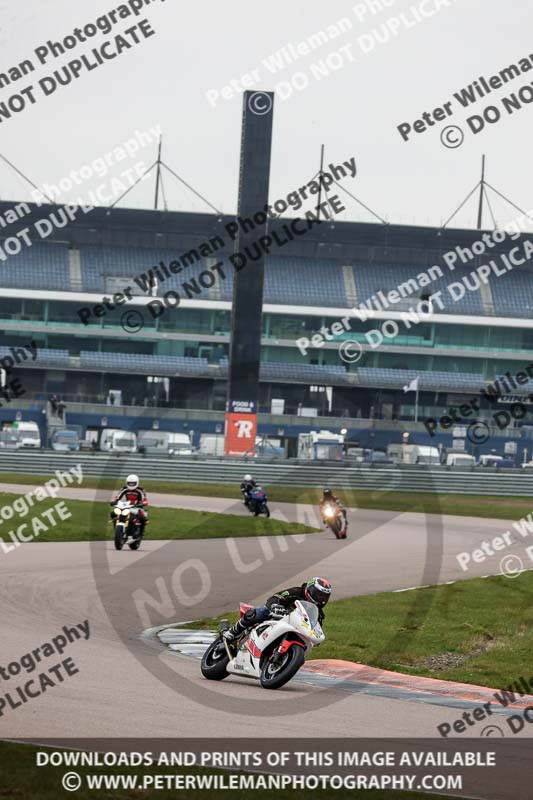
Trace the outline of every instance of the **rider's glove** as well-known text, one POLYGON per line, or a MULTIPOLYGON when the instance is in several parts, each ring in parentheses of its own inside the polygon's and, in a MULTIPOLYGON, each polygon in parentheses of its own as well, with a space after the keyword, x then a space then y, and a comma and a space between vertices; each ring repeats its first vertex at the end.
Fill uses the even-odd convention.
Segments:
POLYGON ((278 619, 286 615, 287 611, 284 606, 277 604, 273 604, 270 608, 271 617, 278 619))

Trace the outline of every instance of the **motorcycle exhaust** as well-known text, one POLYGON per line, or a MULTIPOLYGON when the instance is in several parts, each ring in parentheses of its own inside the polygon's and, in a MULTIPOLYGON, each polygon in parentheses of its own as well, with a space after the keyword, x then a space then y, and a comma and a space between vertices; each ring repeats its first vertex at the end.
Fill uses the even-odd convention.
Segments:
MULTIPOLYGON (((219 630, 220 634, 229 629, 229 621, 226 619, 222 619, 219 624, 219 630)), ((222 640, 224 644, 225 649, 229 659, 232 660, 233 656, 230 651, 226 639, 222 636, 222 640)))

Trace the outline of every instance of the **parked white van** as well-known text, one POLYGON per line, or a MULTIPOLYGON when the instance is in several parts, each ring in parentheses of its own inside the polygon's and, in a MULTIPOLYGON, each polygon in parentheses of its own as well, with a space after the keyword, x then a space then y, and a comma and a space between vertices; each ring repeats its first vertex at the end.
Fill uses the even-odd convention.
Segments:
POLYGON ((440 465, 440 454, 438 448, 424 445, 406 444, 390 444, 387 448, 387 455, 397 464, 428 465, 440 465))
POLYGON ((79 436, 77 430, 65 429, 61 429, 54 432, 51 439, 51 446, 53 450, 62 452, 77 451, 80 447, 79 436))
POLYGON ((138 448, 148 455, 156 455, 156 454, 181 456, 186 455, 192 455, 193 451, 189 435, 183 433, 155 430, 144 430, 137 432, 138 448))
POLYGON ((100 437, 100 450, 105 452, 126 453, 133 453, 137 452, 137 438, 135 433, 118 429, 102 429, 100 437))
POLYGON ((446 457, 446 466, 450 466, 471 467, 475 465, 475 457, 469 454, 465 453, 448 453, 446 457))
POLYGON ((37 449, 41 448, 41 439, 39 427, 36 422, 30 422, 16 421, 8 428, 17 436, 20 448, 28 448, 37 449))

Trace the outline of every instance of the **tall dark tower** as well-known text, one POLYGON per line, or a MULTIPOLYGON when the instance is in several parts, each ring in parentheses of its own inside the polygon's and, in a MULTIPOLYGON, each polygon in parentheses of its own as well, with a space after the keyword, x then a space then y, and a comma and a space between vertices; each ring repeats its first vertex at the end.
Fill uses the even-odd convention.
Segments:
MULTIPOLYGON (((259 378, 262 319, 262 310, 265 255, 248 263, 239 271, 235 271, 230 346, 228 400, 226 419, 226 455, 254 455, 259 378)), ((238 216, 244 220, 257 218, 268 204, 274 100, 274 93, 246 91, 243 97, 243 113, 238 204, 238 216)), ((235 240, 235 252, 241 252, 267 234, 268 223, 265 215, 265 219, 246 232, 240 229, 235 240)))

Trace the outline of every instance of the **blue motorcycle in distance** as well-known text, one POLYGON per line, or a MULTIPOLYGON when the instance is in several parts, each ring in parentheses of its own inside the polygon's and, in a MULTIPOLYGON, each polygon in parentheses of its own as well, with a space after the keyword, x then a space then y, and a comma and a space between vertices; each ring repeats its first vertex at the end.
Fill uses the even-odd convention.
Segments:
POLYGON ((270 512, 267 503, 267 496, 265 491, 259 486, 256 486, 249 494, 246 503, 246 505, 250 512, 257 516, 264 514, 268 519, 270 516, 270 512))

